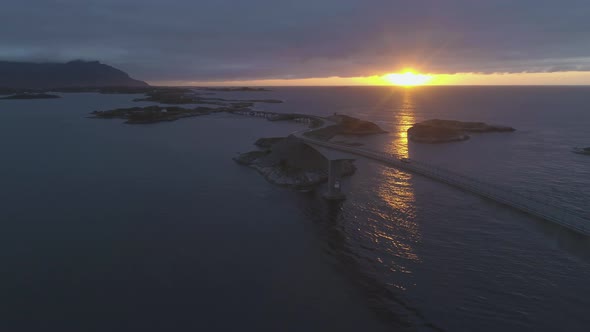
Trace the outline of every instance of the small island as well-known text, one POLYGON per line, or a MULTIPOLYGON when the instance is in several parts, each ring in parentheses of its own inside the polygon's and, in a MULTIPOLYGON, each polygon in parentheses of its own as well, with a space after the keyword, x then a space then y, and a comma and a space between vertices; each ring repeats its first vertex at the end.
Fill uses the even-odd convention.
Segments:
POLYGON ((163 104, 174 104, 178 105, 187 104, 199 104, 220 105, 224 105, 223 101, 213 98, 202 98, 192 90, 179 88, 177 89, 156 89, 146 92, 146 97, 134 99, 137 102, 144 101, 157 102, 163 104))
POLYGON ((271 90, 264 88, 241 87, 240 87, 199 87, 198 90, 210 91, 221 92, 264 92, 271 91, 271 90))
MULTIPOLYGON (((252 108, 256 102, 281 102, 272 100, 239 100, 203 97, 194 91, 182 88, 174 89, 155 89, 145 92, 147 97, 136 101, 151 101, 166 104, 209 104, 204 106, 191 107, 169 106, 164 105, 140 107, 120 108, 104 111, 95 111, 91 113, 91 118, 104 119, 123 119, 128 124, 147 124, 174 121, 179 119, 223 112, 243 116, 262 118, 272 122, 279 121, 291 121, 305 124, 311 129, 302 134, 315 139, 328 140, 338 135, 371 135, 386 132, 374 123, 338 113, 328 117, 322 117, 298 113, 281 113, 256 110, 252 108)), ((279 185, 302 190, 311 189, 328 180, 329 161, 320 153, 295 135, 284 137, 261 138, 255 144, 260 150, 243 153, 233 159, 238 163, 254 168, 270 182, 279 185)), ((352 160, 345 159, 338 162, 340 176, 351 176, 356 170, 352 160)), ((356 143, 346 143, 342 145, 351 145, 356 143)))
POLYGON ((0 100, 18 100, 37 99, 54 99, 61 98, 61 96, 57 95, 42 93, 20 93, 16 94, 4 97, 0 97, 0 100))
MULTIPOLYGON (((298 113, 280 113, 257 110, 252 107, 258 102, 274 102, 266 100, 238 100, 202 97, 196 91, 181 88, 175 89, 154 89, 146 92, 146 100, 167 104, 184 104, 203 103, 208 105, 193 107, 188 107, 157 105, 142 107, 120 108, 109 110, 92 112, 90 117, 100 119, 124 119, 126 124, 148 124, 173 121, 184 118, 206 115, 223 112, 236 115, 261 118, 271 122, 282 121, 292 121, 307 125, 310 129, 302 134, 320 140, 329 140, 338 135, 371 135, 386 132, 374 123, 338 113, 328 117, 323 117, 298 113)), ((233 159, 239 164, 254 168, 270 182, 274 184, 300 190, 310 190, 323 183, 328 181, 330 162, 322 153, 307 144, 295 135, 287 137, 274 137, 258 139, 255 144, 260 149, 238 155, 233 159)), ((357 170, 352 159, 338 160, 338 176, 350 176, 357 170)), ((342 143, 350 147, 359 143, 342 143)))
MULTIPOLYGON (((299 189, 311 189, 328 180, 328 159, 315 149, 311 147, 295 135, 285 138, 281 137, 261 138, 254 144, 262 149, 245 153, 233 158, 237 163, 254 168, 270 182, 279 185, 299 189)), ((305 119, 310 128, 315 128, 304 133, 304 135, 315 139, 328 140, 337 135, 370 135, 386 132, 375 124, 371 122, 344 115, 336 115, 324 118, 300 114, 276 114, 266 118, 271 121, 299 120, 305 119)), ((339 175, 344 176, 351 176, 356 170, 352 160, 339 160, 339 175)))
POLYGON ((577 154, 590 155, 590 147, 582 148, 575 147, 572 151, 573 152, 577 154))
POLYGON ((338 135, 362 136, 386 133, 386 131, 381 128, 376 124, 372 122, 363 120, 345 115, 335 114, 325 119, 336 124, 305 133, 304 135, 315 139, 328 140, 338 135))
POLYGON ((178 105, 187 104, 199 104, 225 106, 227 102, 251 103, 249 104, 258 103, 282 103, 282 100, 268 99, 242 100, 207 97, 201 95, 193 90, 184 88, 157 88, 150 91, 145 91, 146 97, 133 100, 136 101, 145 101, 156 102, 164 104, 174 104, 178 105))
POLYGON ((468 140, 471 137, 466 133, 510 132, 517 130, 507 126, 490 125, 482 122, 466 122, 451 120, 432 119, 415 124, 407 130, 408 138, 414 142, 423 143, 442 143, 468 140))
POLYGON ((108 119, 125 119, 127 124, 145 124, 169 121, 174 121, 183 118, 205 115, 221 111, 217 109, 206 107, 184 108, 178 107, 147 106, 149 107, 142 107, 122 108, 105 111, 95 111, 91 113, 93 118, 108 119))
MULTIPOLYGON (((241 154, 234 158, 237 163, 255 169, 261 174, 270 182, 278 185, 296 189, 310 189, 328 180, 328 160, 320 153, 297 138, 293 137, 287 137, 285 138, 265 138, 259 139, 255 144, 263 149, 241 154)), ((352 160, 343 160, 340 165, 340 171, 342 176, 351 176, 356 170, 352 160)))

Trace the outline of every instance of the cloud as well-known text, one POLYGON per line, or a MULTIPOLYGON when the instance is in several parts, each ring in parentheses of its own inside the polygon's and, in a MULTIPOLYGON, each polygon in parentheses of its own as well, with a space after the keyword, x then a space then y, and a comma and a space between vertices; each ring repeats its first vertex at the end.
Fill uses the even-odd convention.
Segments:
POLYGON ((72 59, 97 59, 124 69, 140 79, 151 80, 234 80, 339 76, 363 76, 395 71, 408 66, 432 73, 481 72, 536 72, 570 70, 590 71, 590 6, 586 0, 522 0, 518 1, 426 0, 303 0, 295 1, 259 0, 171 0, 167 1, 143 0, 52 1, 40 0, 3 0, 0 16, 3 28, 0 32, 0 59, 47 61, 64 61, 72 59))

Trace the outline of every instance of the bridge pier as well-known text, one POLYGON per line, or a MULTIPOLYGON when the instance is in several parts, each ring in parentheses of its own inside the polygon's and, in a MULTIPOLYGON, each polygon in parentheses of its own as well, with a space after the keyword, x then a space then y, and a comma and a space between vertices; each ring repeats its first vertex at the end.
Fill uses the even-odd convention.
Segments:
POLYGON ((328 160, 328 189, 326 193, 324 193, 324 198, 331 200, 343 200, 347 197, 341 192, 340 179, 340 165, 339 160, 328 160))

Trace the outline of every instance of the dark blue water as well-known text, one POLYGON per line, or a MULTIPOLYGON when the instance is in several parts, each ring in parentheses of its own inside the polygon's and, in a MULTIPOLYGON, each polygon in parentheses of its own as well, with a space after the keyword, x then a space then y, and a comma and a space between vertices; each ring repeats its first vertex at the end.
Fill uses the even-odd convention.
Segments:
MULTIPOLYGON (((2 256, 0 328, 7 331, 257 330, 367 331, 390 330, 556 330, 585 331, 590 322, 586 313, 590 305, 590 244, 586 238, 450 187, 363 159, 357 160, 358 173, 343 183, 349 199, 341 205, 330 205, 314 193, 299 193, 271 186, 254 171, 237 166, 230 158, 237 152, 251 150, 257 137, 283 135, 302 128, 298 125, 220 115, 145 126, 128 126, 117 120, 85 119, 89 111, 132 105, 130 95, 69 94, 61 100, 3 101, 0 105, 0 252, 2 256)), ((539 195, 588 216, 590 159, 570 152, 572 146, 590 146, 589 88, 428 88, 407 90, 386 88, 286 88, 255 95, 287 100, 282 105, 258 105, 261 109, 319 114, 346 113, 378 122, 391 133, 361 140, 370 147, 430 162, 529 194, 539 195), (485 121, 518 127, 517 133, 479 135, 466 142, 433 146, 408 143, 403 133, 411 123, 432 117, 485 121)), ((218 93, 222 96, 252 97, 252 93, 218 93)))

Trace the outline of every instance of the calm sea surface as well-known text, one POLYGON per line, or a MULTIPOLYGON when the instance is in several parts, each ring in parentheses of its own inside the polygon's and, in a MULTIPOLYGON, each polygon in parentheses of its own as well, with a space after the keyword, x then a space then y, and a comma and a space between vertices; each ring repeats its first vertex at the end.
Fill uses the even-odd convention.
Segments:
MULTIPOLYGON (((342 183, 349 199, 338 205, 322 200, 320 193, 301 193, 273 186, 251 169, 240 167, 230 159, 237 153, 254 149, 253 143, 258 137, 286 135, 303 127, 294 123, 277 123, 223 114, 150 125, 125 125, 119 120, 88 119, 88 112, 150 103, 133 103, 134 95, 64 94, 61 100, 0 100, 0 331, 389 331, 394 330, 443 331, 587 331, 590 323, 590 240, 569 231, 443 184, 359 157, 357 173, 342 183)), ((409 89, 344 87, 340 88, 277 88, 270 92, 218 92, 219 97, 284 99, 285 104, 258 104, 260 110, 328 115, 336 111, 376 122, 390 133, 366 138, 341 138, 364 143, 367 148, 403 155, 543 199, 590 218, 590 157, 571 153, 572 146, 590 146, 590 88, 564 87, 434 87, 409 89), (480 134, 465 142, 434 145, 409 144, 404 133, 412 123, 432 118, 482 121, 516 127, 516 133, 480 134)))

